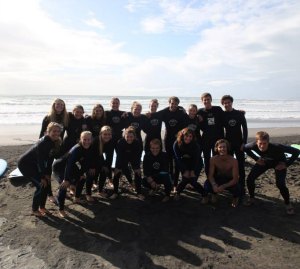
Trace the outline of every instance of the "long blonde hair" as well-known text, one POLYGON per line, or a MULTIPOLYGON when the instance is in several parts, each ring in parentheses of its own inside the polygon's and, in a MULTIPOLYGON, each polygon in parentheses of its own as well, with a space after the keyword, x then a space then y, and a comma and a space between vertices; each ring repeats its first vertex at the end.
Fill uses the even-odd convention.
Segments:
POLYGON ((62 99, 58 98, 54 100, 52 104, 51 109, 48 115, 48 118, 50 122, 55 122, 59 123, 63 125, 63 127, 67 127, 69 122, 69 117, 67 112, 65 103, 62 99), (57 114, 55 110, 55 104, 57 103, 59 102, 63 103, 64 107, 64 110, 62 112, 62 122, 57 122, 57 114))
MULTIPOLYGON (((48 134, 55 128, 59 128, 61 133, 62 132, 63 128, 61 124, 55 122, 51 122, 47 125, 46 134, 46 135, 50 135, 48 134)), ((62 143, 62 140, 60 136, 59 139, 56 141, 54 141, 55 145, 56 150, 58 148, 59 148, 62 143)))
POLYGON ((100 157, 103 153, 104 144, 101 137, 102 133, 106 131, 111 133, 112 135, 112 130, 110 126, 106 125, 102 127, 99 133, 99 155, 100 157))

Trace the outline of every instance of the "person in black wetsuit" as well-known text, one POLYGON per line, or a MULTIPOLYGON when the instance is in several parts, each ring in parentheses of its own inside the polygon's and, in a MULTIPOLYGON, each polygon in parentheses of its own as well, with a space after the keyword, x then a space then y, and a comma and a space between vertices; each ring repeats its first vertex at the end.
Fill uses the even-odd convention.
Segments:
POLYGON ((128 171, 128 165, 130 164, 133 171, 134 172, 135 188, 137 195, 140 199, 145 199, 141 192, 141 171, 140 167, 141 161, 141 154, 142 150, 141 143, 137 140, 134 127, 128 127, 125 131, 124 138, 120 139, 117 145, 117 155, 114 175, 113 179, 114 191, 113 195, 109 198, 116 199, 118 195, 119 184, 119 180, 123 172, 131 185, 133 183, 129 180, 132 180, 130 175, 127 175, 127 172, 131 173, 131 171, 128 171))
MULTIPOLYGON (((53 174, 56 179, 59 182, 60 186, 57 199, 59 206, 59 214, 61 217, 65 217, 66 213, 64 209, 66 194, 68 186, 69 188, 75 191, 75 196, 74 203, 81 203, 80 197, 86 180, 86 174, 91 166, 92 162, 92 152, 91 148, 92 138, 92 133, 88 131, 83 131, 80 136, 80 141, 66 154, 62 157, 54 161, 53 166, 53 174)), ((90 179, 87 185, 89 184, 91 189, 92 182, 90 179)))
POLYGON ((216 141, 219 139, 224 138, 223 117, 223 109, 219 106, 212 106, 211 101, 212 103, 212 97, 210 93, 202 93, 201 98, 204 108, 200 108, 197 113, 202 119, 201 127, 202 133, 202 140, 204 160, 205 170, 207 177, 209 173, 209 161, 212 154, 215 155, 216 153, 214 150, 216 141))
POLYGON ((39 137, 40 138, 44 136, 48 125, 51 122, 55 122, 61 124, 62 128, 61 137, 63 139, 65 133, 65 129, 67 128, 69 120, 69 116, 66 109, 65 102, 61 99, 58 98, 53 101, 49 114, 45 116, 42 122, 42 125, 39 137))
POLYGON ((161 116, 166 128, 165 133, 164 141, 165 145, 165 149, 168 156, 169 172, 171 176, 174 186, 175 190, 178 184, 179 171, 175 165, 175 160, 173 148, 174 142, 176 141, 177 135, 179 131, 186 127, 186 124, 188 117, 187 113, 182 108, 178 106, 180 101, 178 97, 173 96, 168 99, 169 106, 162 110, 153 114, 156 115, 161 116))
POLYGON ((167 157, 166 153, 161 151, 161 140, 157 139, 150 140, 150 151, 145 154, 143 161, 143 169, 144 177, 142 182, 145 187, 154 191, 157 189, 158 185, 163 184, 165 192, 165 196, 162 200, 162 202, 166 202, 170 200, 171 184, 171 179, 170 175, 168 171, 168 166, 167 157))
POLYGON ((150 150, 150 142, 154 139, 158 139, 162 141, 161 135, 162 123, 162 115, 156 113, 158 108, 159 104, 157 99, 152 99, 149 104, 149 107, 150 111, 146 114, 147 116, 147 122, 145 132, 146 133, 144 147, 145 153, 149 152, 150 150))
POLYGON ((196 136, 196 140, 200 147, 202 153, 202 140, 200 131, 201 129, 201 123, 199 118, 197 115, 198 108, 197 107, 195 104, 190 104, 188 108, 188 118, 186 124, 187 128, 193 131, 196 136))
MULTIPOLYGON (((69 121, 69 113, 67 112, 65 102, 61 99, 58 98, 53 101, 49 114, 45 116, 42 122, 42 125, 39 137, 40 138, 44 136, 48 125, 51 122, 55 122, 61 125, 62 129, 61 134, 61 139, 63 140, 65 133, 66 128, 68 127, 69 121)), ((54 198, 51 185, 51 181, 50 180, 48 191, 48 200, 54 203, 56 203, 55 196, 54 198)), ((62 147, 60 147, 61 151, 58 155, 62 153, 62 147)))
MULTIPOLYGON (((113 159, 114 147, 112 140, 112 132, 111 127, 105 125, 101 129, 99 134, 97 138, 94 138, 92 145, 92 165, 89 170, 88 177, 92 177, 92 181, 97 183, 99 178, 99 182, 98 189, 100 197, 105 198, 107 197, 107 193, 103 189, 105 184, 106 178, 111 175, 111 169, 113 159)), ((87 188, 87 194, 91 196, 91 190, 87 188)))
POLYGON ((248 137, 248 133, 247 122, 245 116, 245 112, 237 110, 232 107, 233 101, 233 97, 229 95, 224 95, 221 99, 221 103, 224 107, 225 111, 223 114, 223 123, 225 130, 225 138, 230 144, 230 154, 235 155, 239 165, 239 183, 241 186, 241 195, 244 196, 245 194, 245 157, 243 149, 244 146, 247 142, 248 137))
POLYGON ((52 164, 56 154, 59 152, 59 148, 61 143, 61 139, 60 135, 62 130, 61 124, 50 122, 47 127, 46 131, 46 135, 41 138, 38 142, 25 153, 21 156, 18 162, 18 167, 21 172, 26 178, 30 179, 36 188, 33 198, 32 207, 32 213, 36 216, 42 216, 46 214, 45 203, 46 205, 47 195, 49 191, 51 178, 52 168, 52 164))
POLYGON ((146 116, 142 114, 141 115, 142 110, 142 106, 139 102, 135 101, 132 104, 131 108, 131 112, 127 113, 126 120, 126 128, 128 128, 130 126, 134 127, 136 135, 136 139, 140 142, 142 149, 143 147, 143 142, 141 134, 141 131, 145 131, 147 122, 148 120, 146 116))
MULTIPOLYGON (((221 139, 216 142, 214 151, 218 153, 210 159, 210 163, 209 174, 208 180, 205 181, 205 190, 209 193, 213 193, 212 199, 212 203, 216 203, 217 199, 217 194, 221 193, 225 190, 227 190, 233 195, 232 206, 237 207, 240 195, 240 186, 238 183, 239 178, 238 163, 234 157, 229 154, 230 148, 229 142, 225 139, 221 139)), ((208 198, 207 196, 203 201, 203 203, 208 203, 208 198)))
POLYGON ((284 200, 286 206, 286 210, 287 214, 294 214, 294 209, 290 201, 290 197, 288 187, 287 189, 285 178, 286 180, 287 169, 298 157, 300 153, 298 149, 280 144, 270 143, 269 140, 269 133, 262 131, 256 133, 256 142, 249 143, 244 146, 245 152, 252 158, 256 161, 247 178, 247 186, 250 198, 246 201, 246 205, 250 205, 254 203, 255 187, 255 180, 262 174, 269 169, 274 169, 276 181, 276 185, 280 192, 284 200), (291 154, 291 157, 288 159, 286 158, 285 153, 291 154))
POLYGON ((106 114, 102 105, 100 104, 95 104, 92 110, 92 115, 86 117, 86 121, 88 130, 92 132, 93 138, 97 138, 99 135, 101 129, 106 123, 106 114))
POLYGON ((87 125, 86 120, 84 117, 84 109, 82 105, 76 105, 73 109, 72 113, 68 113, 69 115, 69 121, 68 126, 66 129, 66 135, 63 140, 62 148, 62 152, 61 155, 63 155, 70 150, 73 146, 79 142, 81 132, 87 130, 87 125))
POLYGON ((176 164, 182 175, 182 181, 178 185, 176 190, 177 192, 175 196, 175 200, 178 200, 180 197, 180 195, 185 188, 187 184, 192 185, 196 191, 200 193, 202 196, 206 196, 204 189, 198 182, 198 178, 203 167, 203 162, 201 156, 201 150, 196 140, 196 136, 194 132, 187 128, 185 128, 178 132, 177 139, 175 142, 173 147, 175 156, 176 164))

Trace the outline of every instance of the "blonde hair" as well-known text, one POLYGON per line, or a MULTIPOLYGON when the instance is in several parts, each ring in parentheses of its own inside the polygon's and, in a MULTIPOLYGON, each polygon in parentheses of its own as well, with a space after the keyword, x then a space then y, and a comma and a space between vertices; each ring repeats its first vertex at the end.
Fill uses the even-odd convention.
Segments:
POLYGON ((102 127, 99 133, 99 155, 101 156, 103 153, 104 144, 102 140, 101 135, 104 132, 110 132, 112 136, 112 130, 110 126, 106 125, 102 127))
POLYGON ((270 138, 268 133, 264 131, 261 131, 257 132, 255 137, 257 142, 259 140, 264 140, 269 142, 269 140, 270 138))
POLYGON ((130 127, 126 128, 124 134, 125 136, 129 134, 133 134, 135 139, 136 139, 136 132, 134 127, 132 126, 128 126, 130 127))
POLYGON ((82 133, 81 131, 79 144, 83 144, 81 142, 82 138, 86 136, 90 136, 92 139, 92 133, 89 131, 83 131, 82 133))
POLYGON ((138 106, 141 108, 142 111, 142 107, 141 103, 137 102, 139 101, 134 101, 131 106, 131 112, 133 112, 133 109, 138 106))
MULTIPOLYGON (((60 132, 61 133, 63 129, 63 126, 60 124, 55 122, 51 122, 47 125, 46 134, 47 135, 49 135, 52 130, 56 128, 59 128, 60 132)), ((55 148, 57 148, 61 145, 62 141, 61 137, 58 137, 60 138, 56 141, 55 142, 55 148)))
POLYGON ((59 102, 63 103, 64 107, 63 111, 62 112, 62 122, 58 122, 59 123, 63 125, 63 127, 67 127, 69 122, 69 116, 67 112, 65 103, 62 99, 58 98, 54 100, 52 104, 51 109, 48 115, 48 118, 50 122, 57 122, 57 118, 57 114, 55 108, 55 104, 59 102))

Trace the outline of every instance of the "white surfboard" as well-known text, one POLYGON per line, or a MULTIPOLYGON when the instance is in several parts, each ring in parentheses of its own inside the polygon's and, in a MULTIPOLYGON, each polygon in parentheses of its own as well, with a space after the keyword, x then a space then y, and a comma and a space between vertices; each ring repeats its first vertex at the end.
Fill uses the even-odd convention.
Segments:
POLYGON ((6 170, 7 166, 7 162, 3 159, 0 159, 0 176, 2 176, 6 170))
POLYGON ((19 169, 18 168, 14 169, 9 175, 8 178, 22 178, 23 176, 19 169))

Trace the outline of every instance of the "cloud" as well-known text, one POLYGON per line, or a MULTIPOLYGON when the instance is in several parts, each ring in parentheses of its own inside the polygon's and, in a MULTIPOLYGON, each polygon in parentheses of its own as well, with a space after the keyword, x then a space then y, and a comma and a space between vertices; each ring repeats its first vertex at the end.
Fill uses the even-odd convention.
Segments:
POLYGON ((101 30, 105 28, 104 24, 102 24, 104 23, 100 21, 95 18, 91 18, 83 21, 85 22, 88 26, 90 26, 101 29, 101 30))

